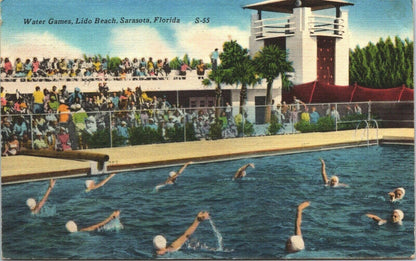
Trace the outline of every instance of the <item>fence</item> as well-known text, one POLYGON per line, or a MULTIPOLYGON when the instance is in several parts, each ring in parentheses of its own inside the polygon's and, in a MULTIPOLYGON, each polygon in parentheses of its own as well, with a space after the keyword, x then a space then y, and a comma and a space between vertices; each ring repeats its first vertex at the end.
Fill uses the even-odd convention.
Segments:
POLYGON ((64 114, 16 114, 2 115, 2 154, 6 144, 14 135, 20 142, 21 149, 34 149, 73 150, 171 142, 182 142, 198 140, 286 134, 315 131, 335 131, 365 127, 362 121, 372 122, 377 121, 377 127, 405 127, 414 128, 413 102, 359 102, 360 103, 304 104, 293 104, 270 107, 271 119, 270 123, 264 123, 264 116, 268 108, 266 106, 244 107, 240 115, 240 107, 165 109, 145 110, 109 111, 87 111, 81 110, 64 114))

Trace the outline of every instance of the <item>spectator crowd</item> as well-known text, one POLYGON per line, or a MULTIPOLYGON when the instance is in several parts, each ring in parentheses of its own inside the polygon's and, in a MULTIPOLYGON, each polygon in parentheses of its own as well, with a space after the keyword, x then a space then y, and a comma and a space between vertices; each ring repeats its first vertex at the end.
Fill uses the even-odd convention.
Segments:
MULTIPOLYGON (((127 56, 115 65, 110 65, 106 58, 90 57, 85 59, 49 58, 43 58, 42 62, 35 57, 23 60, 19 58, 12 62, 7 58, 0 57, 0 67, 2 79, 6 81, 14 80, 18 78, 29 81, 36 81, 40 80, 51 81, 58 78, 64 78, 67 80, 76 80, 80 79, 85 80, 125 80, 129 78, 140 78, 153 77, 163 79, 172 73, 172 69, 168 58, 163 59, 154 59, 151 57, 138 59, 134 57, 131 61, 127 56)), ((194 69, 199 77, 204 75, 207 65, 200 59, 194 69)), ((178 75, 185 76, 187 72, 194 70, 187 64, 183 62, 179 65, 178 75)))

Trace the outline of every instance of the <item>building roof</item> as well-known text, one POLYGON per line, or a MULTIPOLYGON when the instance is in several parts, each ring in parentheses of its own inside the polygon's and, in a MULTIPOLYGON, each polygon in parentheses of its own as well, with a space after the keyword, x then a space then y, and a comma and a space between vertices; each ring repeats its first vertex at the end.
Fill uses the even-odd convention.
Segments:
MULTIPOLYGON (((284 13, 293 13, 293 9, 297 6, 296 5, 297 0, 267 0, 265 1, 247 5, 242 8, 247 9, 251 9, 263 11, 279 12, 284 13)), ((301 0, 301 7, 311 7, 312 11, 325 9, 338 7, 350 5, 355 5, 352 3, 350 3, 343 0, 301 0)))

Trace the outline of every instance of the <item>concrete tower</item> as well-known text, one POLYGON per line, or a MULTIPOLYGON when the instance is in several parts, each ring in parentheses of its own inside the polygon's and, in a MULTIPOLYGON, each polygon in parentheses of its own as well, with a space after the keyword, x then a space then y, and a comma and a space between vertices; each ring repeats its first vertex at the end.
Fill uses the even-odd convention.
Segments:
POLYGON ((341 0, 269 0, 244 6, 244 8, 257 10, 257 14, 253 14, 251 19, 250 52, 252 56, 263 47, 269 45, 274 44, 288 51, 288 60, 292 61, 295 70, 292 82, 296 85, 314 81, 316 80, 330 84, 341 85, 349 85, 349 46, 348 13, 346 10, 341 11, 341 7, 354 4, 341 0), (283 17, 262 19, 262 11, 289 14, 283 17), (336 14, 332 16, 317 15, 314 11, 333 8, 336 14))

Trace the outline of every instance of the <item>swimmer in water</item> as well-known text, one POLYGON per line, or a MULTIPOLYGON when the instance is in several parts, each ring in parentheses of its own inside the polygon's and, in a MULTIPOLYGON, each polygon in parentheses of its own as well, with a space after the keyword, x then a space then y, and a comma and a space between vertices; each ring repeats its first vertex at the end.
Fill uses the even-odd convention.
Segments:
POLYGON ((254 163, 251 163, 247 164, 239 168, 235 174, 233 178, 233 180, 237 179, 242 178, 245 176, 246 176, 246 170, 249 166, 253 168, 255 168, 255 167, 254 163))
POLYGON ((404 197, 405 193, 405 189, 401 187, 399 188, 393 189, 395 190, 388 193, 388 194, 390 198, 390 201, 393 202, 400 200, 404 197))
POLYGON ((326 166, 324 161, 321 157, 320 162, 321 160, 321 172, 322 176, 325 186, 335 187, 344 186, 342 187, 346 187, 349 185, 344 184, 339 182, 339 178, 336 176, 335 175, 333 176, 328 180, 326 170, 326 166))
POLYGON ((92 231, 101 228, 112 220, 119 217, 120 213, 120 211, 118 210, 116 210, 106 219, 103 221, 94 225, 78 230, 77 226, 75 222, 71 220, 67 222, 65 226, 68 231, 72 233, 74 232, 83 231, 92 231))
POLYGON ((175 172, 176 171, 171 171, 169 174, 169 176, 165 182, 158 185, 158 186, 163 185, 170 184, 174 184, 179 175, 183 172, 188 165, 194 163, 191 161, 184 164, 179 171, 175 172))
POLYGON ((290 253, 297 252, 304 249, 305 248, 303 239, 301 231, 302 213, 303 209, 304 209, 310 205, 310 201, 306 201, 302 203, 297 207, 297 211, 295 225, 295 235, 293 235, 287 240, 285 250, 290 253))
POLYGON ((161 235, 159 235, 155 236, 153 240, 153 244, 156 249, 156 254, 161 255, 163 255, 168 252, 174 252, 180 249, 182 246, 189 238, 195 231, 201 222, 205 220, 210 218, 209 213, 205 211, 200 211, 194 221, 186 231, 178 238, 168 246, 166 246, 167 244, 166 238, 161 235))
POLYGON ((48 197, 56 182, 56 180, 52 179, 51 178, 49 186, 45 194, 39 203, 36 203, 36 200, 32 198, 27 199, 26 203, 27 205, 30 209, 33 214, 37 214, 43 206, 45 203, 48 197))
POLYGON ((395 224, 402 225, 402 221, 404 217, 404 215, 403 211, 399 209, 395 209, 392 214, 390 220, 386 220, 379 217, 373 214, 369 213, 366 214, 366 216, 372 219, 377 222, 378 222, 378 225, 382 225, 386 223, 388 222, 386 221, 390 221, 395 224))
POLYGON ((93 190, 98 188, 102 186, 110 180, 115 174, 113 173, 99 183, 97 184, 96 185, 94 180, 86 180, 85 183, 86 188, 86 192, 90 192, 88 191, 93 190))

